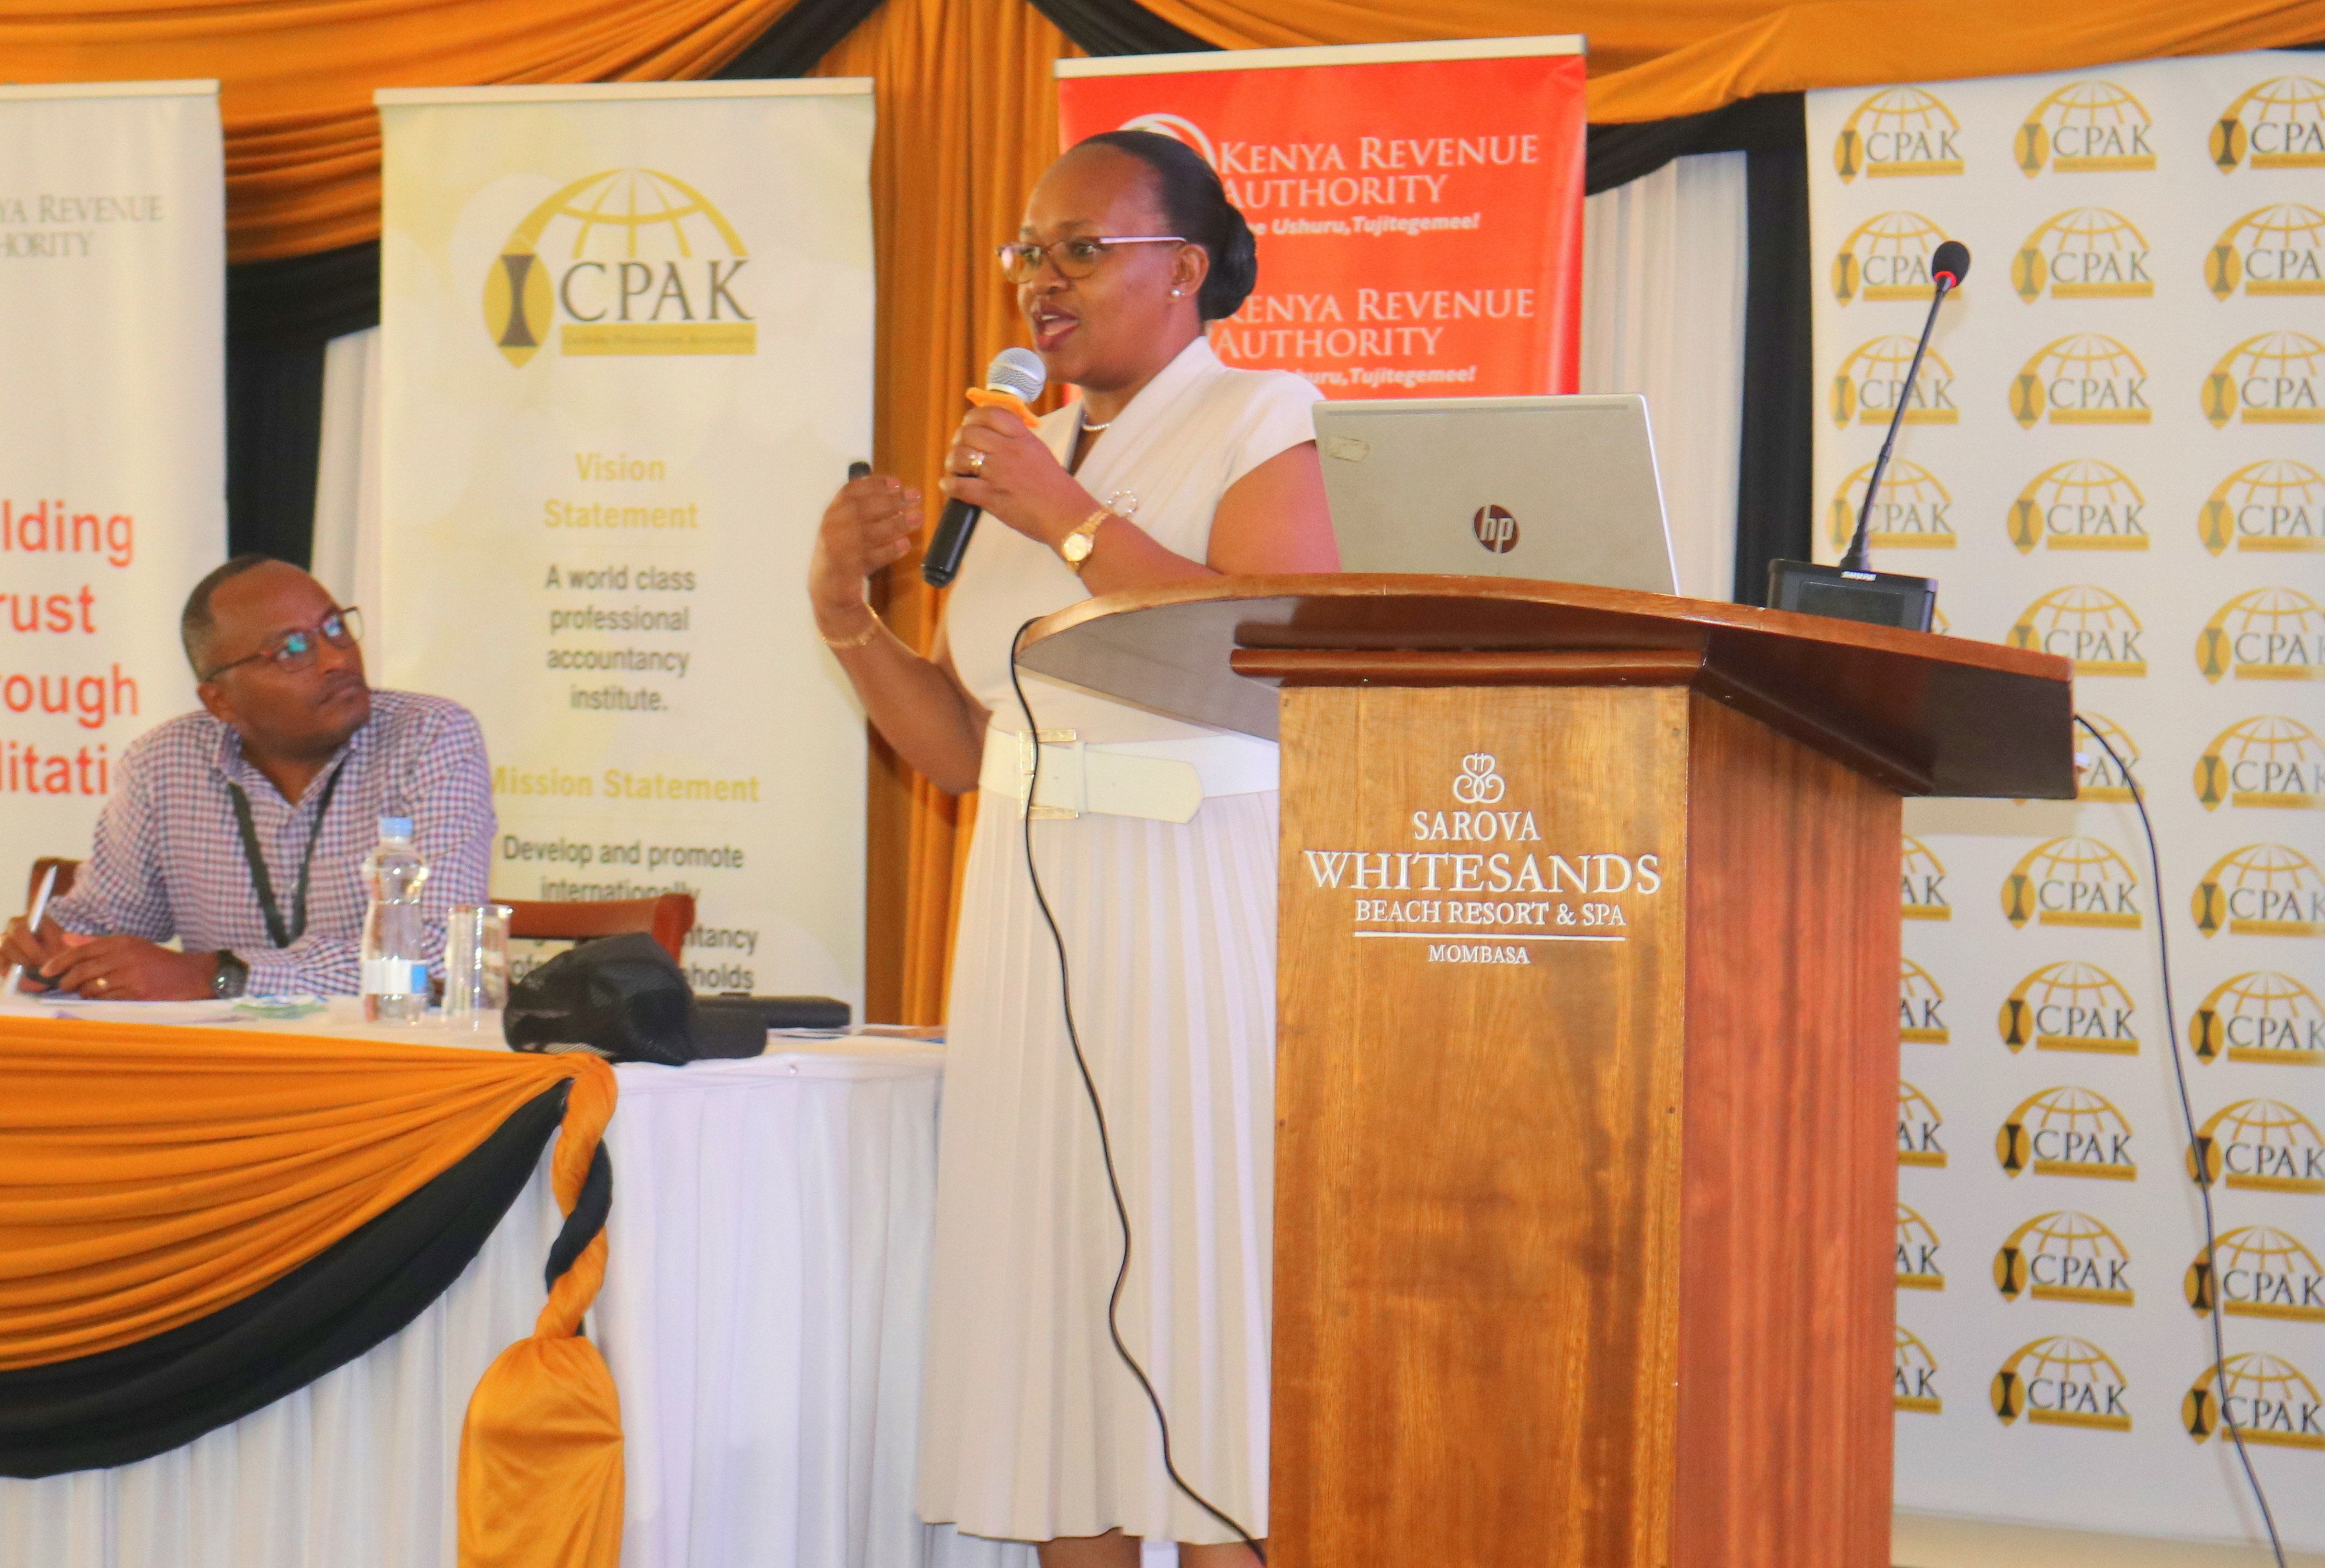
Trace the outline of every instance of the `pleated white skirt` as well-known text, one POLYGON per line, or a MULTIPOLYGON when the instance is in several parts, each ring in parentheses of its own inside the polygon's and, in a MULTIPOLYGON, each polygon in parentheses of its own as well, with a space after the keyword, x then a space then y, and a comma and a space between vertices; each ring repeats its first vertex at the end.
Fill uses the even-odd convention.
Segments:
MULTIPOLYGON (((1032 1541, 1120 1529, 1150 1539, 1218 1544, 1236 1536, 1169 1484, 1152 1411, 1108 1340, 1106 1314, 1122 1244, 1092 1114, 1066 1034, 1054 950, 1025 875, 1017 802, 987 790, 978 807, 950 999, 917 1501, 922 1517, 978 1536, 1032 1541)), ((1184 826, 1100 815, 1032 825, 1042 884, 1066 941, 1076 1021, 1104 1108, 1135 1245, 1119 1316, 1123 1336, 1162 1396, 1180 1473, 1256 1536, 1265 1535, 1269 1389, 1277 795, 1215 796, 1184 826)))

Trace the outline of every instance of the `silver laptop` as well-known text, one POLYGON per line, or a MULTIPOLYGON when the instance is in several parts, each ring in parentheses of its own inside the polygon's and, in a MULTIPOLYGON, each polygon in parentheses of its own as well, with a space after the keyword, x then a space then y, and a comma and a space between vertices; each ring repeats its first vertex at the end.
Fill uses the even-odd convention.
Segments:
POLYGON ((1312 409, 1331 514, 1345 571, 1505 576, 1671 594, 1676 576, 1644 396, 1615 394, 1325 401, 1312 409))

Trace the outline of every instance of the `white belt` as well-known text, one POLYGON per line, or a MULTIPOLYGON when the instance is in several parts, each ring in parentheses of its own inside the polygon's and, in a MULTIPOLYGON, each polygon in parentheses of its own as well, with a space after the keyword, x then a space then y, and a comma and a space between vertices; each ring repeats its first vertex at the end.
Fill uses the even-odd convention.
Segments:
MULTIPOLYGON (((1039 779, 1028 814, 1033 819, 1070 818, 1091 813, 1181 823, 1190 820, 1207 797, 1270 791, 1278 789, 1278 750, 1268 742, 1233 735, 1091 744, 1069 729, 1040 731, 1039 779)), ((980 772, 980 788, 1024 801, 1035 770, 1033 737, 995 726, 987 729, 980 772)))

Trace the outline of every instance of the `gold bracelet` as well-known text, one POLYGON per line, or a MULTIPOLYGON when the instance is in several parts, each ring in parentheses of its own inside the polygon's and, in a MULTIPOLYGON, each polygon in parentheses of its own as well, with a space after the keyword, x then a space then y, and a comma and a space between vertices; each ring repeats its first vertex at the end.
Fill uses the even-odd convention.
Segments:
POLYGON ((836 650, 850 650, 862 648, 875 639, 885 628, 885 623, 876 612, 867 603, 865 606, 871 618, 871 623, 866 631, 852 639, 835 639, 823 635, 819 626, 818 636, 826 646, 836 650))

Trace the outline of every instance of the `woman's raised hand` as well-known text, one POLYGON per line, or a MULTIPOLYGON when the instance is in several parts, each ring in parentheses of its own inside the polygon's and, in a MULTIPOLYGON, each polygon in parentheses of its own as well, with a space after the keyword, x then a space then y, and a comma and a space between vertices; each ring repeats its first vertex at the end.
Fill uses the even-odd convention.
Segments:
POLYGON ((819 626, 828 637, 857 632, 865 613, 866 577, 907 555, 922 521, 920 493, 891 476, 875 475, 850 481, 835 494, 822 518, 811 558, 808 586, 819 626))
POLYGON ((974 408, 963 420, 946 463, 945 494, 978 507, 1005 525, 1042 543, 1054 546, 1090 514, 1097 503, 1030 428, 1014 414, 999 409, 974 408))

